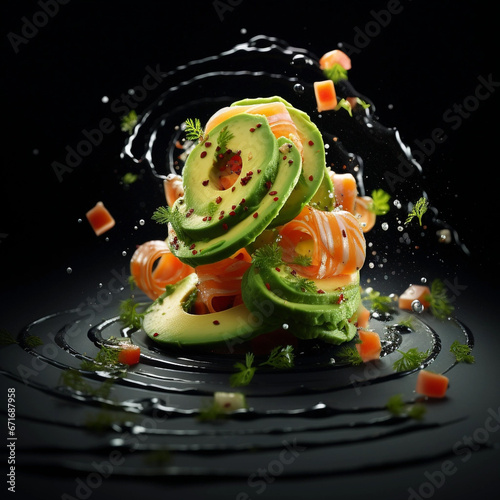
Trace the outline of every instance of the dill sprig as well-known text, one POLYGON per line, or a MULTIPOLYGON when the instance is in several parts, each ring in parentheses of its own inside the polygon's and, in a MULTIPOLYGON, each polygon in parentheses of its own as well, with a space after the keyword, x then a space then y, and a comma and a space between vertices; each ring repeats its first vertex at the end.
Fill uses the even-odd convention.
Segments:
POLYGON ((203 129, 200 120, 197 118, 193 119, 189 118, 185 120, 185 127, 186 139, 196 141, 196 140, 203 141, 203 129))
POLYGON ((355 346, 347 344, 345 344, 340 347, 335 356, 341 361, 348 363, 355 366, 359 365, 363 363, 363 361, 359 352, 355 346))
POLYGON ((386 409, 394 416, 405 416, 419 420, 423 418, 423 417, 426 412, 426 408, 423 404, 419 403, 408 404, 404 402, 401 394, 395 394, 389 398, 386 405, 386 409))
POLYGON ((422 216, 427 212, 429 205, 428 199, 424 197, 420 197, 415 204, 412 209, 409 213, 405 222, 405 225, 408 225, 416 216, 418 219, 420 227, 422 224, 422 216))
POLYGON ((137 303, 131 298, 121 301, 120 306, 120 320, 126 327, 139 328, 141 327, 143 318, 145 313, 141 313, 137 312, 137 308, 142 304, 137 303))
POLYGON ((376 215, 385 215, 390 209, 389 201, 391 197, 389 194, 382 189, 372 190, 371 197, 373 201, 370 205, 368 209, 376 215))
POLYGON ((402 355, 400 359, 394 362, 393 367, 395 371, 399 372, 410 371, 415 369, 419 367, 425 359, 429 356, 429 350, 423 352, 418 350, 417 348, 411 348, 405 352, 400 350, 396 350, 402 355))
POLYGON ((450 352, 454 355, 457 362, 463 362, 471 364, 475 362, 475 359, 473 355, 471 355, 471 350, 472 350, 470 346, 466 344, 461 344, 457 339, 450 345, 450 352))
POLYGON ((156 209, 151 218, 154 221, 160 224, 168 224, 170 221, 171 214, 168 206, 161 206, 156 209))
POLYGON ((120 125, 121 131, 130 133, 131 134, 138 121, 138 116, 135 110, 131 110, 129 113, 121 117, 121 123, 120 125))
POLYGON ((258 268, 267 268, 279 266, 283 264, 282 257, 282 250, 280 246, 275 242, 265 245, 257 249, 253 255, 253 261, 254 265, 258 268))
MULTIPOLYGON (((341 109, 345 109, 349 114, 352 118, 352 105, 347 99, 343 98, 338 101, 337 106, 333 110, 337 111, 341 109)), ((361 106, 363 109, 367 109, 370 105, 358 97, 356 97, 356 104, 361 106)))
POLYGON ((388 296, 381 295, 381 293, 370 288, 364 291, 362 301, 367 305, 370 310, 376 311, 380 313, 386 313, 390 312, 394 310, 394 302, 392 298, 388 296))
POLYGON ((296 265, 301 265, 299 266, 307 267, 311 265, 312 263, 312 258, 311 256, 301 255, 296 255, 294 258, 292 263, 296 265))
MULTIPOLYGON (((0 329, 0 345, 5 345, 20 344, 14 337, 11 333, 4 329, 0 329)), ((23 342, 27 347, 32 348, 43 345, 43 340, 38 336, 34 335, 30 335, 25 337, 23 342)))
POLYGON ((432 314, 439 319, 445 319, 451 315, 454 310, 454 307, 448 297, 446 288, 443 282, 439 278, 432 281, 430 289, 430 295, 425 298, 429 301, 429 307, 432 314))
POLYGON ((216 150, 215 155, 224 154, 226 154, 225 153, 227 149, 227 143, 235 136, 229 131, 227 126, 225 126, 220 132, 217 138, 217 146, 216 150))

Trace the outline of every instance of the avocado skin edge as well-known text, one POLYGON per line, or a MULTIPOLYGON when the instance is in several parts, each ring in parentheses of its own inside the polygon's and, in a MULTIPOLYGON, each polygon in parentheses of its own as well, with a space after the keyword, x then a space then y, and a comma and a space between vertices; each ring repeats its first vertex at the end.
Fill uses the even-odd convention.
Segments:
POLYGON ((290 301, 283 297, 283 291, 279 288, 269 290, 256 267, 252 265, 246 272, 242 281, 242 294, 244 302, 250 311, 261 308, 265 305, 271 311, 270 320, 276 327, 286 323, 291 333, 302 339, 321 339, 327 342, 337 344, 345 342, 352 339, 356 333, 356 326, 348 322, 357 311, 361 301, 360 286, 351 286, 346 292, 343 300, 338 304, 302 304, 290 301))

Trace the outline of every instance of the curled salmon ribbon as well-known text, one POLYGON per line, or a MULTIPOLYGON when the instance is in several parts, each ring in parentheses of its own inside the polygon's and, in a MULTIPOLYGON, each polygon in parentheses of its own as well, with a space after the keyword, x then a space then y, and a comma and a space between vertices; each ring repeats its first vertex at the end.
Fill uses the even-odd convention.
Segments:
POLYGON ((144 292, 148 297, 154 300, 165 292, 165 287, 170 284, 174 284, 194 272, 193 268, 181 262, 176 256, 171 253, 167 243, 162 240, 152 240, 138 246, 133 255, 130 264, 130 272, 138 288, 144 292))
POLYGON ((230 308, 242 303, 241 283, 244 272, 251 266, 251 257, 245 249, 241 249, 230 257, 214 263, 197 266, 196 271, 199 279, 198 288, 200 295, 201 301, 206 305, 207 311, 211 313, 230 308))
POLYGON ((283 226, 279 232, 283 259, 294 269, 303 276, 310 279, 321 279, 343 274, 349 274, 358 270, 363 266, 366 255, 366 243, 362 229, 356 217, 348 211, 342 210, 336 210, 329 212, 318 210, 306 205, 297 217, 283 226), (299 257, 310 257, 311 263, 307 266, 297 264, 299 257))

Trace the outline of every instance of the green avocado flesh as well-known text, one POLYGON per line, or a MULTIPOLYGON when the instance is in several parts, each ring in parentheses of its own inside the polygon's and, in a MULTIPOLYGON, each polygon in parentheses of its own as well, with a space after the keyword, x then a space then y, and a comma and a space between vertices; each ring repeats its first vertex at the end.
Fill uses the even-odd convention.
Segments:
MULTIPOLYGON (((231 106, 259 104, 274 102, 282 102, 286 107, 292 120, 297 128, 299 138, 303 146, 302 156, 303 160, 301 176, 287 202, 278 215, 271 223, 270 227, 281 225, 291 220, 298 215, 304 206, 309 203, 317 191, 326 175, 325 150, 322 136, 319 130, 306 113, 293 107, 290 103, 278 96, 263 98, 246 99, 235 102, 231 106)), ((332 209, 334 205, 332 184, 329 178, 324 182, 325 190, 331 189, 317 200, 319 209, 332 209), (331 192, 332 196, 328 196, 331 192)))
MULTIPOLYGON (((288 198, 299 178, 301 171, 301 157, 299 152, 292 144, 290 140, 283 137, 275 141, 278 153, 276 165, 276 175, 266 184, 264 193, 258 202, 252 203, 251 208, 246 202, 246 188, 252 181, 245 186, 237 185, 233 193, 235 202, 228 209, 230 213, 233 205, 237 205, 244 196, 245 204, 250 209, 241 211, 246 217, 236 221, 226 210, 223 218, 226 222, 222 233, 209 239, 194 242, 182 239, 174 223, 169 224, 169 232, 168 241, 171 251, 182 261, 194 267, 198 265, 212 263, 229 257, 237 251, 246 246, 257 238, 276 216, 288 198)), ((196 191, 202 191, 204 187, 199 180, 196 184, 196 191)), ((193 189, 190 184, 186 182, 186 190, 193 189)), ((255 176, 258 169, 257 165, 253 172, 255 176)), ((252 117, 255 123, 256 115, 247 115, 252 117)), ((242 116, 237 114, 234 118, 242 116)))
POLYGON ((272 183, 276 176, 278 164, 278 144, 265 117, 243 113, 226 120, 214 128, 207 137, 191 151, 183 171, 184 196, 178 199, 171 209, 171 221, 177 234, 185 241, 194 242, 223 235, 229 225, 233 226, 247 217, 249 213, 258 208, 267 191, 268 183, 272 183), (225 189, 221 183, 221 172, 235 154, 242 163, 238 165, 239 177, 230 189, 225 189), (231 135, 223 147, 217 145, 225 133, 231 135))
POLYGON ((270 325, 264 325, 259 316, 252 314, 243 303, 221 312, 199 315, 191 314, 185 311, 183 306, 189 299, 192 294, 197 292, 198 275, 192 273, 185 278, 167 289, 165 293, 153 302, 145 312, 143 323, 143 328, 149 338, 160 344, 181 346, 208 345, 223 343, 230 345, 250 339, 255 336, 271 330, 270 325))
POLYGON ((322 293, 315 291, 306 292, 297 287, 297 282, 290 278, 290 274, 282 269, 273 271, 268 268, 260 269, 253 264, 244 275, 242 283, 242 294, 244 302, 250 311, 255 312, 263 308, 263 304, 272 310, 271 321, 277 325, 288 324, 291 333, 300 338, 307 339, 318 338, 330 343, 338 344, 352 339, 356 333, 356 327, 349 321, 357 311, 361 301, 359 281, 359 274, 354 275, 351 283, 340 288, 329 289, 325 286, 321 289, 322 293))

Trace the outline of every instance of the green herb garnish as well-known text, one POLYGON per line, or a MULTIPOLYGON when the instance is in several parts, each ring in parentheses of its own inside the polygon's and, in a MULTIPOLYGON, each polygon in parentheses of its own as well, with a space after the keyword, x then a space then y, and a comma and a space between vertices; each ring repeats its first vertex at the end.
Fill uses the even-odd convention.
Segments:
POLYGON ((119 349, 114 348, 105 346, 102 346, 97 354, 93 360, 83 360, 81 363, 81 369, 88 371, 95 371, 108 369, 114 367, 119 364, 118 359, 119 353, 119 349))
POLYGON ((355 366, 359 365, 363 363, 363 361, 359 352, 354 345, 343 344, 339 349, 335 356, 341 361, 348 363, 355 366))
POLYGON ((372 211, 375 215, 384 215, 389 211, 390 207, 388 203, 391 197, 389 194, 382 189, 372 190, 371 197, 373 201, 368 210, 372 211))
POLYGON ((156 209, 151 218, 154 221, 160 224, 167 224, 170 222, 171 214, 169 207, 165 206, 161 206, 156 209))
POLYGON ((446 288, 443 282, 439 279, 435 279, 431 284, 430 290, 431 294, 425 298, 429 301, 429 307, 432 314, 439 319, 445 319, 451 315, 454 310, 454 307, 448 297, 446 288))
POLYGON ((268 365, 278 369, 283 369, 292 368, 294 365, 294 354, 292 345, 287 345, 286 347, 278 346, 273 349, 270 354, 268 359, 260 364, 260 366, 268 365))
MULTIPOLYGON (((341 109, 345 109, 349 114, 352 118, 352 108, 351 104, 347 99, 343 98, 338 101, 337 106, 333 110, 337 111, 341 109)), ((356 104, 360 105, 363 109, 370 107, 370 104, 367 103, 361 99, 357 97, 356 98, 356 104)))
POLYGON ((312 258, 311 256, 301 255, 296 255, 293 260, 293 264, 298 265, 305 267, 311 266, 312 262, 312 258))
POLYGON ((455 357, 457 362, 463 362, 471 364, 475 362, 474 356, 470 354, 472 350, 470 346, 466 344, 462 344, 457 340, 455 340, 450 347, 450 351, 455 357))
POLYGON ((254 353, 247 353, 245 359, 245 363, 237 362, 234 366, 238 371, 230 376, 230 384, 232 387, 248 385, 251 381, 258 367, 267 365, 279 369, 288 369, 294 367, 294 360, 295 356, 293 350, 293 346, 287 345, 286 347, 278 346, 272 350, 267 360, 261 363, 257 366, 253 366, 255 358, 254 353))
POLYGON ((408 404, 403 401, 402 395, 397 394, 390 397, 386 405, 387 410, 394 416, 405 416, 419 420, 423 418, 423 417, 426 412, 426 407, 420 403, 408 404))
POLYGON ((232 387, 243 386, 248 385, 251 381, 254 375, 257 368, 253 366, 254 358, 254 353, 247 353, 245 359, 245 363, 237 362, 234 366, 238 371, 230 376, 230 384, 232 387))
POLYGON ((121 129, 123 132, 127 132, 131 134, 138 121, 138 117, 136 112, 135 110, 131 110, 128 114, 123 116, 121 119, 121 129))
POLYGON ((139 177, 138 175, 131 172, 128 172, 122 176, 122 181, 125 185, 129 185, 135 182, 136 182, 139 177))
POLYGON ((421 366, 422 362, 429 356, 429 351, 424 352, 420 351, 416 348, 411 348, 405 352, 400 350, 396 350, 403 356, 399 360, 395 361, 393 365, 394 370, 398 372, 409 371, 413 370, 421 366))
POLYGON ((283 264, 282 257, 282 250, 280 246, 275 242, 274 243, 265 245, 257 249, 253 255, 253 264, 258 268, 270 268, 282 265, 283 264))
POLYGON ((217 146, 215 154, 216 156, 220 154, 225 154, 227 147, 227 143, 235 136, 229 131, 227 126, 225 126, 220 132, 217 138, 217 146))
POLYGON ((407 225, 417 216, 419 223, 420 227, 422 224, 422 216, 427 212, 429 205, 427 198, 421 197, 415 204, 409 214, 404 224, 407 225))
POLYGON ((133 299, 130 298, 125 300, 120 303, 120 320, 126 327, 139 328, 141 327, 143 318, 145 313, 141 313, 137 312, 136 308, 143 304, 136 303, 133 299))
POLYGON ((194 141, 198 140, 203 141, 203 129, 200 120, 197 118, 193 119, 189 118, 185 122, 185 127, 186 139, 194 141))
MULTIPOLYGON (((19 344, 19 343, 10 332, 4 329, 0 329, 0 345, 6 345, 19 344)), ((38 336, 34 335, 30 335, 24 338, 24 343, 27 347, 32 348, 43 345, 43 340, 38 336)))
POLYGON ((324 68, 323 72, 327 78, 331 80, 335 83, 337 83, 342 80, 348 80, 348 70, 338 63, 329 68, 325 69, 324 68))
POLYGON ((386 313, 392 311, 394 308, 394 302, 392 298, 388 296, 384 296, 379 292, 372 289, 366 290, 363 297, 363 302, 368 305, 368 309, 376 311, 380 313, 386 313))

